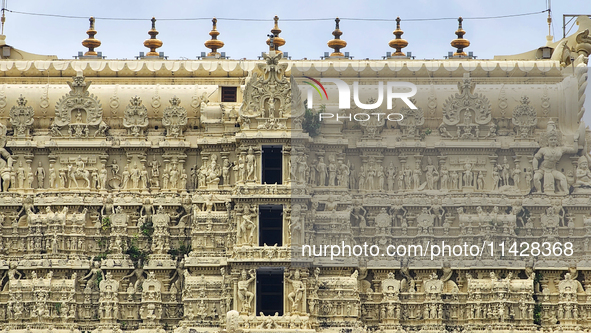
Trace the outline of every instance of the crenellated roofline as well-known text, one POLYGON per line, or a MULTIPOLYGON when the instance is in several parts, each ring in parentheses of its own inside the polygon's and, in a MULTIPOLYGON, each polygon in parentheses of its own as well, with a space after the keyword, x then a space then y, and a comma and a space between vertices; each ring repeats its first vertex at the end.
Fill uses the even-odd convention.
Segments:
MULTIPOLYGON (((541 76, 546 77, 572 74, 572 68, 562 68, 559 60, 535 60, 527 61, 505 60, 346 60, 325 61, 317 60, 285 60, 288 71, 294 69, 307 75, 326 76, 336 75, 347 77, 411 76, 415 77, 460 76, 468 72, 473 76, 541 76)), ((263 61, 249 60, 197 60, 193 61, 177 60, 98 60, 94 59, 33 61, 13 60, 0 60, 0 75, 6 77, 71 77, 80 72, 87 77, 140 77, 144 76, 157 77, 244 77, 263 61)))

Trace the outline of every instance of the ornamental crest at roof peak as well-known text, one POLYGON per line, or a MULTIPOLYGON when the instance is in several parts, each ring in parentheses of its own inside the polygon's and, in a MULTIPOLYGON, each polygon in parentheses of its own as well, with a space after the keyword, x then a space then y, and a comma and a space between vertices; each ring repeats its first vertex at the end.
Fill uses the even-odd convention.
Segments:
POLYGON ((459 93, 449 97, 445 102, 443 108, 443 122, 448 125, 455 125, 459 123, 461 119, 461 116, 468 116, 473 117, 473 121, 480 125, 484 125, 491 121, 491 105, 487 98, 482 94, 474 94, 474 90, 476 85, 470 78, 464 78, 462 82, 458 82, 459 93))
POLYGON ((54 123, 59 126, 66 126, 72 124, 72 115, 75 111, 79 112, 83 110, 85 114, 80 117, 75 116, 74 122, 94 126, 98 126, 102 120, 102 106, 98 98, 88 92, 91 81, 85 82, 84 76, 80 75, 73 77, 73 81, 68 83, 71 89, 69 93, 61 98, 56 105, 56 115, 54 123))
POLYGON ((71 91, 60 99, 56 106, 55 113, 55 117, 51 126, 51 132, 53 136, 63 137, 67 136, 75 138, 88 138, 90 133, 91 128, 93 128, 94 137, 101 136, 105 136, 108 126, 102 119, 103 111, 102 106, 98 98, 87 91, 92 81, 85 82, 85 78, 79 73, 72 82, 67 82, 71 89, 71 91), (62 132, 64 126, 68 126, 67 133, 62 132))
POLYGON ((167 136, 177 138, 181 137, 186 126, 188 121, 187 116, 187 112, 185 108, 180 105, 180 99, 175 96, 169 100, 171 105, 165 109, 163 113, 162 124, 166 127, 167 131, 167 136))
POLYGON ((246 85, 244 92, 244 102, 240 109, 240 113, 243 117, 250 118, 260 117, 263 118, 285 118, 290 114, 291 100, 291 88, 290 81, 286 79, 285 74, 288 64, 278 62, 282 57, 281 53, 272 53, 270 54, 264 54, 265 63, 257 66, 261 74, 253 73, 251 78, 246 85))
POLYGON ((135 136, 143 135, 145 129, 148 125, 148 112, 146 108, 142 103, 141 98, 135 96, 130 99, 130 104, 126 108, 124 115, 123 123, 124 127, 128 129, 129 134, 135 136))
POLYGON ((34 121, 33 117, 34 115, 34 110, 32 106, 27 106, 27 100, 21 95, 17 100, 17 105, 12 107, 10 111, 10 121, 13 126, 15 130, 15 135, 19 137, 29 136, 30 128, 34 121))

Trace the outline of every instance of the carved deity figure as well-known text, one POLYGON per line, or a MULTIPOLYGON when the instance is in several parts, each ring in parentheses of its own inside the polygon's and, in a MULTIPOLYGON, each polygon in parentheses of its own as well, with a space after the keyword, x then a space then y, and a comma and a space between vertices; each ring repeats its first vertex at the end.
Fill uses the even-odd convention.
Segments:
MULTIPOLYGON (((478 191, 479 190, 484 190, 484 176, 481 170, 480 172, 479 170, 476 183, 478 191)), ((494 180, 494 175, 493 178, 494 180)))
POLYGON ((58 176, 57 172, 53 163, 51 163, 48 171, 49 187, 51 189, 57 188, 57 180, 58 176))
POLYGON ((171 165, 168 173, 169 177, 169 186, 172 190, 177 189, 178 185, 179 175, 179 171, 177 165, 177 163, 173 161, 171 165))
POLYGON ((472 172, 473 165, 472 163, 467 161, 464 165, 463 182, 463 186, 466 187, 470 187, 474 186, 473 179, 473 170, 472 172))
POLYGON ((499 182, 501 181, 501 177, 500 175, 497 167, 493 167, 492 176, 493 182, 493 186, 492 190, 498 190, 499 186, 499 182))
POLYGON ((427 165, 424 169, 426 178, 426 186, 428 190, 432 190, 436 189, 436 185, 439 178, 439 173, 437 169, 433 164, 431 157, 427 157, 427 165))
POLYGON ((132 188, 134 189, 138 189, 139 187, 139 183, 141 174, 139 169, 138 168, 137 163, 134 165, 130 171, 130 175, 129 176, 132 181, 132 188))
POLYGON ((19 166, 16 171, 17 175, 18 184, 18 188, 24 188, 26 175, 25 169, 22 161, 19 161, 19 166))
POLYGON ((396 178, 396 169, 394 166, 393 162, 391 162, 386 171, 387 185, 387 189, 389 192, 394 191, 394 181, 396 178))
POLYGON ((38 162, 38 167, 35 173, 35 175, 37 178, 37 187, 40 188, 44 188, 44 180, 46 175, 45 173, 45 169, 44 169, 41 161, 38 162))
POLYGON ((324 157, 320 156, 318 159, 318 163, 316 165, 316 170, 318 173, 318 186, 325 186, 326 184, 326 179, 328 176, 328 170, 327 166, 324 162, 324 157))
POLYGON ((29 170, 27 174, 26 183, 26 188, 33 188, 32 183, 33 185, 34 178, 34 174, 32 169, 30 165, 29 166, 29 170))
POLYGON ((577 141, 575 141, 573 147, 562 146, 558 146, 558 133, 554 125, 549 122, 547 134, 548 146, 539 149, 533 159, 533 166, 534 174, 533 181, 537 192, 546 192, 564 194, 568 193, 567 179, 565 175, 557 169, 557 164, 564 154, 572 154, 578 151, 577 141), (558 188, 555 187, 555 182, 558 182, 558 188), (544 187, 542 191, 542 179, 544 183, 544 187))
POLYGON ((512 172, 511 173, 511 178, 513 179, 513 183, 516 188, 519 189, 521 181, 521 174, 523 171, 520 166, 520 165, 519 161, 515 161, 515 166, 512 172))
POLYGON ((442 191, 446 191, 449 189, 449 185, 450 175, 449 171, 445 165, 443 165, 442 167, 441 165, 440 178, 440 188, 442 191))
POLYGON ((155 158, 148 164, 151 168, 151 178, 150 182, 152 187, 159 187, 159 180, 160 174, 159 172, 160 162, 155 159, 157 158, 155 158))
POLYGON ((230 179, 230 170, 232 170, 232 166, 228 158, 223 158, 222 165, 222 184, 225 185, 230 185, 231 180, 230 179))
POLYGON ((5 291, 7 290, 10 284, 10 281, 20 280, 23 276, 23 274, 18 271, 17 268, 17 263, 15 262, 10 262, 9 264, 9 268, 4 274, 0 280, 1 283, 3 283, 5 278, 9 278, 8 279, 3 289, 5 291))
POLYGON ((6 192, 10 186, 11 179, 11 175, 13 171, 12 168, 13 159, 9 152, 4 147, 6 144, 6 134, 7 130, 5 125, 0 122, 0 179, 2 182, 2 191, 6 192))
POLYGON ((379 229, 381 233, 385 233, 387 229, 391 227, 392 223, 392 217, 387 213, 386 208, 382 207, 380 212, 375 218, 376 225, 379 229))
POLYGON ((591 188, 591 171, 589 168, 589 158, 586 156, 581 156, 578 161, 576 172, 576 176, 575 187, 587 187, 591 188))
MULTIPOLYGON (((349 186, 349 179, 350 169, 348 165, 344 164, 342 160, 338 161, 337 173, 338 185, 342 187, 348 188, 349 186)), ((381 175, 384 175, 383 171, 381 175)), ((383 177, 382 179, 382 185, 383 183, 383 177)), ((305 169, 308 170, 308 168, 305 169)))
POLYGON ((130 178, 130 172, 129 165, 126 165, 122 173, 122 183, 121 188, 123 189, 127 189, 129 180, 130 178))
POLYGON ((256 225, 253 219, 256 218, 256 207, 250 208, 249 204, 244 204, 243 207, 242 220, 238 228, 237 235, 238 240, 241 240, 243 244, 253 245, 254 237, 256 230, 256 225))
POLYGON ((136 277, 136 281, 133 286, 136 293, 139 292, 141 286, 142 286, 145 279, 144 275, 146 274, 144 270, 142 261, 140 260, 138 263, 137 267, 129 274, 123 277, 122 280, 127 279, 134 276, 136 277))
POLYGON ((238 183, 242 183, 246 181, 245 174, 246 176, 245 159, 243 153, 238 156, 238 158, 237 163, 235 164, 234 169, 234 171, 238 172, 236 174, 236 182, 238 183))
POLYGON ((287 282, 291 283, 292 291, 288 294, 288 298, 291 303, 291 313, 297 313, 300 309, 301 305, 305 291, 305 286, 302 280, 301 281, 300 272, 298 268, 293 275, 293 279, 291 279, 292 275, 286 276, 285 279, 287 282))
MULTIPOLYGON (((221 167, 218 162, 218 155, 212 154, 210 161, 209 166, 203 165, 202 167, 205 178, 205 183, 209 185, 218 185, 220 181, 220 177, 222 173, 221 167)), ((253 171, 254 181, 256 181, 256 176, 254 176, 254 159, 254 155, 252 155, 253 171)), ((251 151, 249 148, 249 154, 251 151)), ((248 155, 247 158, 248 161, 248 155)), ((249 173, 250 176, 250 170, 249 173)))
POLYGON ((336 179, 337 167, 334 155, 330 155, 329 158, 328 170, 329 180, 328 186, 335 186, 336 184, 336 179))
POLYGON ((542 215, 541 219, 541 223, 542 227, 547 228, 555 228, 559 227, 560 223, 560 216, 556 213, 555 208, 551 206, 546 209, 546 213, 542 215))
POLYGON ((174 281, 171 286, 171 291, 173 286, 177 290, 183 290, 184 286, 184 279, 186 270, 185 267, 185 263, 184 259, 183 259, 178 262, 175 270, 171 278, 165 281, 170 282, 174 281))
POLYGON ((147 189, 148 187, 148 172, 145 165, 142 165, 142 168, 140 172, 140 176, 141 188, 143 189, 147 189))
POLYGON ((254 154, 253 148, 249 146, 248 153, 246 156, 246 181, 252 181, 256 182, 257 181, 256 172, 256 157, 254 154))
POLYGON ((241 308, 241 312, 245 314, 250 314, 251 310, 252 301, 254 297, 254 293, 250 291, 250 284, 255 280, 255 275, 254 270, 250 270, 247 276, 247 271, 243 269, 241 273, 241 277, 237 284, 238 288, 238 298, 240 302, 241 308))
POLYGON ((97 274, 101 274, 101 276, 103 276, 103 272, 100 267, 100 262, 96 261, 92 261, 92 266, 90 272, 79 280, 80 282, 84 282, 87 278, 86 288, 92 290, 99 286, 97 284, 98 279, 97 278, 97 274))
POLYGON ((452 190, 456 190, 459 189, 460 181, 458 172, 455 170, 453 170, 450 175, 451 179, 451 188, 452 190))
POLYGON ((367 225, 365 216, 367 212, 363 207, 361 200, 355 200, 354 202, 354 206, 352 207, 351 214, 352 220, 356 223, 352 224, 361 228, 365 228, 367 225))

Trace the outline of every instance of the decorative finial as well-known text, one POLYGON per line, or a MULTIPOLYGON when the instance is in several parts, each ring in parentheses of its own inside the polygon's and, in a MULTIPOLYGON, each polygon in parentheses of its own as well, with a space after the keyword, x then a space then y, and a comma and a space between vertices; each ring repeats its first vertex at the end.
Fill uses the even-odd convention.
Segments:
POLYGON ((553 38, 552 31, 551 26, 552 28, 552 20, 551 13, 550 2, 548 2, 549 8, 547 9, 548 13, 547 21, 548 27, 548 36, 547 34, 546 39, 547 41, 546 46, 550 46, 553 42, 553 38))
POLYGON ((346 47, 347 44, 346 41, 340 39, 340 36, 343 34, 339 27, 340 19, 337 17, 335 20, 336 24, 335 29, 332 33, 335 38, 329 41, 327 44, 330 48, 334 49, 334 52, 329 56, 334 57, 342 57, 345 55, 339 50, 342 48, 346 47))
POLYGON ((223 42, 217 39, 217 37, 220 33, 217 30, 217 20, 215 17, 212 19, 213 27, 209 34, 212 38, 204 43, 204 44, 207 48, 211 49, 211 52, 206 56, 211 57, 216 57, 220 56, 220 53, 216 51, 224 46, 223 42))
POLYGON ((468 47, 470 44, 470 42, 462 37, 467 33, 463 30, 462 25, 462 21, 463 21, 462 17, 459 17, 458 21, 459 23, 458 30, 456 30, 455 34, 459 37, 453 40, 452 39, 451 46, 456 48, 458 50, 453 54, 454 58, 456 56, 467 56, 463 49, 468 47))
POLYGON ((151 37, 151 38, 144 41, 144 46, 150 49, 150 52, 147 53, 146 56, 159 56, 159 54, 160 53, 156 52, 156 49, 162 46, 163 42, 155 37, 160 33, 156 30, 155 24, 156 20, 154 16, 151 20, 152 24, 152 28, 151 29, 148 33, 151 37))
POLYGON ((271 32, 273 37, 273 41, 271 41, 271 37, 268 38, 266 42, 269 47, 269 51, 274 51, 278 53, 284 53, 278 49, 286 43, 283 38, 279 37, 279 35, 282 31, 278 26, 278 19, 279 21, 278 15, 274 16, 274 26, 272 30, 271 28, 271 32))
POLYGON ((407 46, 408 42, 404 39, 401 38, 402 34, 404 33, 402 29, 401 31, 400 24, 401 20, 400 17, 397 17, 396 22, 396 30, 392 33, 397 37, 389 42, 389 46, 397 50, 396 51, 392 56, 405 56, 405 54, 400 50, 403 48, 407 46))
POLYGON ((88 51, 83 55, 86 56, 96 56, 98 55, 96 51, 94 49, 99 47, 101 44, 100 40, 99 40, 94 37, 97 33, 95 29, 95 19, 94 17, 90 17, 89 22, 90 20, 90 26, 86 33, 87 33, 89 37, 87 39, 83 40, 82 44, 83 46, 88 48, 88 51))

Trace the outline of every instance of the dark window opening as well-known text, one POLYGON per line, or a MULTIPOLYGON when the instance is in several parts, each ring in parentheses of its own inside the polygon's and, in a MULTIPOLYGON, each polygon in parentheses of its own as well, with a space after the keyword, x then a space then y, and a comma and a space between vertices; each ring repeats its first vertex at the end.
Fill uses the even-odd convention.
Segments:
POLYGON ((284 269, 274 267, 272 268, 259 268, 257 271, 257 278, 256 297, 257 301, 256 312, 258 316, 261 312, 266 316, 278 314, 279 316, 283 316, 283 298, 284 292, 283 281, 284 269))
POLYGON ((269 246, 273 246, 277 243, 277 246, 282 246, 283 224, 283 205, 259 205, 259 246, 263 246, 266 244, 269 246))
POLYGON ((237 102, 237 87, 221 87, 221 102, 237 102))
POLYGON ((262 183, 265 184, 282 184, 282 146, 262 146, 262 183))

